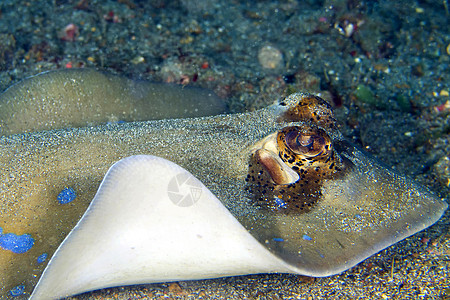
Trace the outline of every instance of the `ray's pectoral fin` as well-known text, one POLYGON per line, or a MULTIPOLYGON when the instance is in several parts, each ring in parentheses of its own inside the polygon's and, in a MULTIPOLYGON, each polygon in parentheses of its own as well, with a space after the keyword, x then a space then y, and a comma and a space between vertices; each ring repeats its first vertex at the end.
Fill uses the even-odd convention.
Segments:
POLYGON ((113 165, 106 175, 95 197, 83 217, 56 251, 44 272, 30 299, 55 299, 101 288, 125 285, 179 280, 202 279, 245 274, 275 272, 293 272, 289 265, 272 254, 255 239, 202 183, 186 170, 167 160, 153 156, 140 155, 126 158, 113 165))

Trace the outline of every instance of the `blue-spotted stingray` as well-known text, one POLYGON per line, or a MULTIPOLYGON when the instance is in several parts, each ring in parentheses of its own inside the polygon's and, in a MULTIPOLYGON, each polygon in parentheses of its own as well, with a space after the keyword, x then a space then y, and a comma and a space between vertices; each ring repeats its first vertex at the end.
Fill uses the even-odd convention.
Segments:
MULTIPOLYGON (((248 274, 279 272, 321 277, 340 273, 385 248, 435 223, 447 208, 447 204, 425 188, 385 167, 344 139, 337 126, 331 107, 321 98, 308 94, 294 94, 267 108, 247 113, 134 122, 105 122, 105 118, 90 120, 89 109, 77 108, 86 118, 75 128, 65 119, 61 121, 57 113, 20 123, 27 114, 23 107, 11 104, 11 96, 4 95, 0 102, 12 107, 2 123, 5 133, 0 139, 1 184, 0 261, 2 296, 37 299, 56 299, 106 287, 145 283, 208 278, 248 274), (24 113, 16 120, 14 110, 24 113)), ((76 87, 83 89, 84 85, 69 73, 55 73, 64 82, 77 82, 76 87)), ((76 98, 64 101, 63 112, 80 105, 76 98)), ((169 100, 163 104, 182 108, 184 104, 178 97, 172 105, 169 100)), ((119 111, 112 119, 116 121, 128 114, 119 111)), ((216 112, 206 109, 199 114, 208 115, 216 112)), ((54 83, 38 84, 42 90, 54 83)), ((52 97, 57 103, 61 104, 60 97, 52 97)), ((35 97, 29 97, 28 101, 40 101, 35 97)), ((108 90, 108 82, 102 84, 108 90)))

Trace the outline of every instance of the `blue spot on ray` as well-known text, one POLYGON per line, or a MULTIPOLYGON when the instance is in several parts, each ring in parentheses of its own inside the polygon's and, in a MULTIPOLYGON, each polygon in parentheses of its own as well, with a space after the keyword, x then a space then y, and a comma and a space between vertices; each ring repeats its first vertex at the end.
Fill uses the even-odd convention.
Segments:
POLYGON ((302 238, 305 240, 311 241, 313 239, 311 237, 307 235, 303 235, 302 238))
POLYGON ((17 235, 13 233, 8 233, 6 234, 0 234, 0 246, 2 249, 11 251, 18 254, 26 252, 32 248, 34 244, 34 240, 30 234, 17 235))
POLYGON ((273 238, 273 241, 279 242, 283 242, 285 240, 281 238, 273 238))
POLYGON ((285 208, 283 209, 287 208, 287 204, 280 198, 278 197, 274 197, 275 203, 277 204, 278 208, 285 208))
POLYGON ((37 259, 37 263, 39 264, 42 263, 47 259, 48 255, 47 253, 45 253, 41 254, 37 259))
POLYGON ((10 290, 10 292, 11 296, 15 297, 18 296, 23 295, 25 290, 25 286, 24 285, 20 285, 18 286, 17 286, 10 290))
POLYGON ((76 197, 76 193, 74 189, 70 187, 68 188, 66 188, 59 193, 57 197, 58 202, 61 204, 66 204, 72 202, 76 197))

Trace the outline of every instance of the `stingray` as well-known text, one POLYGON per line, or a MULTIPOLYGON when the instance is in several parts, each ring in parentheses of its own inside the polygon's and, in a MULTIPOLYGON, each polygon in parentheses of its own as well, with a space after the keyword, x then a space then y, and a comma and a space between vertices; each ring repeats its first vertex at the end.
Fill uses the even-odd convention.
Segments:
POLYGON ((64 69, 64 70, 44 72, 13 85, 0 95, 0 135, 9 135, 18 133, 94 125, 108 123, 182 117, 195 117, 223 113, 227 111, 225 103, 210 90, 190 87, 183 87, 140 80, 134 80, 90 69, 64 69))
POLYGON ((331 107, 321 98, 308 94, 294 94, 262 110, 239 114, 101 125, 4 136, 0 140, 2 219, 3 237, 11 232, 23 238, 26 252, 18 253, 22 244, 0 252, 6 293, 21 287, 32 299, 55 299, 112 286, 276 272, 321 277, 341 273, 381 250, 435 223, 447 208, 447 204, 425 188, 386 167, 345 139, 339 131, 331 107), (38 264, 44 252, 52 259, 38 264))

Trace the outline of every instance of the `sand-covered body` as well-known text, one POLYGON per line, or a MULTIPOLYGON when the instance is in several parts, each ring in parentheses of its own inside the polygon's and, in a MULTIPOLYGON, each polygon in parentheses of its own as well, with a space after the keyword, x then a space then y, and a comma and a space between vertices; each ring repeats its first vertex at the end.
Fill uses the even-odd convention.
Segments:
POLYGON ((0 97, 0 135, 9 135, 19 133, 87 126, 92 126, 109 123, 185 117, 194 117, 217 114, 226 112, 226 105, 212 91, 204 89, 165 84, 139 80, 134 80, 90 69, 67 69, 63 70, 46 72, 29 78, 7 89, 0 97))
MULTIPOLYGON (((188 171, 204 184, 245 228, 263 246, 278 259, 283 261, 281 271, 313 276, 326 276, 342 272, 382 249, 436 222, 448 206, 424 188, 386 168, 345 140, 333 122, 323 122, 323 118, 304 118, 316 110, 316 106, 304 113, 302 101, 318 100, 311 95, 294 94, 282 102, 257 111, 241 114, 103 125, 19 134, 1 137, 0 208, 2 217, 0 223, 3 233, 28 234, 34 238, 34 245, 27 252, 19 254, 6 250, 0 251, 1 291, 4 296, 17 286, 24 285, 26 294, 31 293, 47 263, 37 263, 37 259, 43 252, 51 256, 84 214, 108 169, 117 161, 126 157, 139 154, 154 155, 175 163, 188 171), (255 175, 266 179, 247 181, 253 156, 270 134, 283 132, 283 128, 292 128, 320 130, 330 141, 336 168, 325 176, 314 167, 306 178, 300 173, 300 185, 306 188, 271 183, 263 168, 257 169, 255 175), (282 203, 279 208, 273 204, 277 199, 267 198, 267 186, 275 190, 300 191, 295 197, 300 201, 309 201, 309 196, 314 195, 314 203, 307 209, 285 211, 282 203), (65 188, 72 188, 76 193, 76 199, 66 204, 57 203, 58 196, 65 188)), ((114 193, 126 202, 126 196, 119 190, 114 193)), ((83 244, 75 244, 76 249, 83 250, 83 244)), ((110 239, 121 238, 111 233, 110 239)), ((113 213, 122 213, 120 208, 113 213)))

